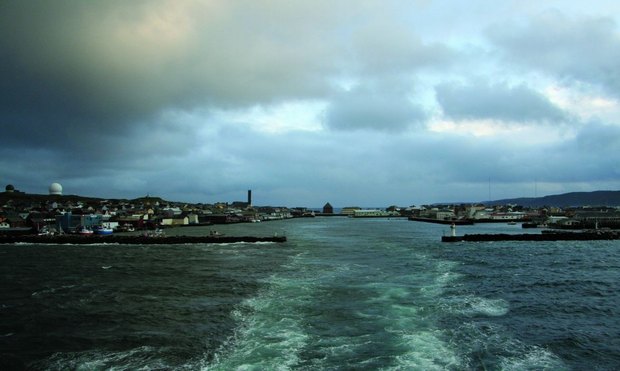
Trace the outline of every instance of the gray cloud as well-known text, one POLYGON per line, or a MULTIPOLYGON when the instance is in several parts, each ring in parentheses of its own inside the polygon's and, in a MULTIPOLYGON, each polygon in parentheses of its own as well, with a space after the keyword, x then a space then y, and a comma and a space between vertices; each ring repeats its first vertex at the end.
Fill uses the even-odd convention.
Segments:
POLYGON ((391 85, 370 85, 358 86, 348 91, 342 91, 331 99, 325 114, 325 123, 327 127, 336 130, 362 130, 366 129, 393 132, 400 132, 417 123, 424 122, 426 115, 423 110, 412 103, 408 96, 408 91, 397 84, 391 85))
POLYGON ((558 153, 563 154, 564 158, 558 156, 557 161, 561 161, 564 165, 563 171, 555 176, 565 176, 570 179, 574 178, 581 181, 586 182, 590 179, 613 181, 620 179, 620 153, 617 152, 620 147, 620 127, 617 125, 613 125, 598 123, 590 123, 578 132, 574 140, 564 143, 558 145, 558 153))
POLYGON ((575 123, 576 139, 532 145, 503 137, 481 138, 427 132, 423 124, 435 107, 430 86, 436 86, 436 97, 446 117, 457 119, 491 119, 520 124, 559 123, 572 119, 527 85, 488 84, 483 81, 524 81, 531 71, 598 84, 616 91, 617 38, 614 24, 604 19, 569 19, 568 28, 537 18, 522 28, 492 31, 490 47, 460 42, 460 27, 491 22, 494 8, 474 19, 459 17, 459 26, 450 31, 435 21, 444 6, 433 4, 429 14, 425 2, 292 1, 115 1, 85 2, 60 0, 52 2, 6 1, 0 5, 0 149, 0 179, 28 192, 45 193, 51 181, 60 181, 68 193, 109 197, 138 197, 150 192, 170 199, 202 202, 241 199, 249 187, 263 203, 319 206, 328 200, 335 205, 359 204, 370 206, 470 199, 481 192, 485 199, 489 176, 506 185, 506 197, 519 195, 521 182, 534 178, 556 183, 617 184, 617 128, 610 123, 575 123), (230 112, 272 112, 292 101, 324 103, 323 131, 306 122, 316 112, 304 112, 304 127, 297 131, 290 112, 276 112, 286 130, 270 132, 269 122, 262 128, 241 122, 230 112), (483 76, 466 85, 448 85, 469 76, 483 76), (507 59, 493 59, 499 47, 507 59), (497 77, 497 71, 521 74, 497 77), (446 44, 430 41, 443 39, 436 35, 446 35, 446 44), (547 42, 538 40, 546 32, 547 42))
POLYGON ((198 2, 77 2, 6 2, 0 15, 0 47, 3 51, 3 58, 0 62, 0 109, 3 127, 8 135, 1 140, 4 144, 25 144, 80 149, 78 145, 72 146, 72 141, 79 142, 110 132, 125 134, 135 125, 150 127, 151 120, 167 109, 189 109, 200 106, 229 107, 276 101, 283 98, 315 96, 327 91, 326 78, 336 70, 330 63, 333 44, 322 42, 324 32, 310 27, 312 20, 305 20, 299 12, 294 18, 287 18, 302 9, 286 6, 269 17, 260 17, 270 10, 245 4, 257 12, 249 19, 243 4, 233 5, 198 2), (24 132, 23 127, 32 127, 32 131, 24 132))
POLYGON ((491 85, 481 81, 468 85, 462 85, 454 83, 444 83, 436 86, 436 97, 445 114, 449 117, 455 119, 491 119, 509 122, 561 122, 568 119, 567 115, 560 109, 552 104, 547 98, 523 85, 513 87, 502 84, 491 85))
POLYGON ((368 22, 351 36, 351 56, 354 62, 351 68, 356 68, 366 74, 377 75, 385 75, 408 74, 421 69, 437 69, 451 65, 458 55, 445 45, 437 43, 426 43, 406 25, 395 22, 391 19, 376 18, 368 22))
POLYGON ((3 178, 25 191, 45 193, 51 181, 61 181, 67 193, 108 197, 138 197, 148 193, 160 195, 173 200, 192 200, 206 202, 243 199, 245 190, 252 187, 259 204, 319 206, 328 201, 337 206, 356 204, 366 206, 404 205, 446 201, 478 201, 487 199, 489 178, 492 183, 492 196, 499 198, 533 195, 534 182, 538 181, 539 196, 546 192, 555 193, 574 190, 580 183, 603 187, 616 184, 620 173, 620 158, 616 151, 620 130, 612 125, 594 124, 578 131, 573 139, 546 146, 534 146, 507 136, 471 138, 462 135, 406 132, 396 135, 383 131, 334 131, 329 135, 299 132, 284 136, 256 132, 239 128, 228 127, 203 138, 210 144, 204 149, 175 154, 163 150, 158 156, 140 157, 138 149, 134 156, 103 167, 92 168, 92 162, 42 151, 26 151, 24 161, 14 162, 6 150, 0 151, 0 168, 4 169, 3 178))
POLYGON ((534 196, 534 183, 538 183, 538 196, 580 190, 585 186, 594 187, 584 189, 616 189, 620 175, 620 155, 612 148, 617 148, 620 129, 614 125, 591 124, 577 131, 574 137, 554 144, 532 146, 526 141, 518 140, 511 136, 471 138, 456 134, 428 134, 395 138, 391 144, 391 161, 385 166, 397 175, 390 179, 401 187, 398 194, 408 187, 413 202, 448 201, 480 201, 488 199, 489 180, 493 198, 508 198, 518 196, 534 196), (420 194, 428 198, 415 198, 420 194))
POLYGON ((552 75, 602 86, 617 96, 620 95, 620 70, 617 65, 620 60, 620 37, 616 21, 609 17, 569 17, 557 11, 548 11, 532 19, 523 26, 504 24, 491 27, 487 35, 492 42, 503 51, 508 63, 516 63, 529 68, 535 68, 552 75))

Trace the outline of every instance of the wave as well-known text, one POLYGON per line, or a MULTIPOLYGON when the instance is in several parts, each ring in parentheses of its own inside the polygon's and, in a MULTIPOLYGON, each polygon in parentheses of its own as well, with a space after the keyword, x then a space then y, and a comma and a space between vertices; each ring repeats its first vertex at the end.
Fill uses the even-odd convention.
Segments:
POLYGON ((55 353, 46 359, 30 364, 29 367, 35 369, 43 369, 53 371, 58 371, 70 369, 75 370, 131 369, 135 370, 142 369, 169 369, 176 365, 170 364, 160 356, 166 349, 147 346, 142 346, 132 349, 118 352, 101 350, 92 350, 81 352, 61 352, 55 353))
POLYGON ((563 363, 559 357, 547 350, 537 347, 536 347, 520 355, 508 357, 502 357, 500 360, 500 366, 502 370, 509 371, 536 370, 553 370, 557 371, 568 370, 570 369, 563 363))
POLYGON ((429 370, 462 369, 463 361, 443 339, 445 336, 443 331, 430 329, 426 331, 418 331, 401 335, 402 341, 402 345, 408 349, 403 354, 396 357, 396 365, 387 369, 392 370, 412 369, 429 370))
MULTIPOLYGON (((290 368, 299 362, 298 352, 305 346, 308 337, 302 326, 303 316, 297 309, 299 305, 291 305, 292 297, 285 297, 294 287, 286 280, 272 277, 270 287, 252 298, 246 300, 233 311, 232 316, 239 324, 235 333, 224 345, 215 356, 214 361, 211 365, 203 365, 203 370, 256 369, 273 369, 290 368)), ((305 298, 296 295, 296 302, 301 302, 305 298)))
POLYGON ((474 296, 470 295, 464 296, 453 296, 442 299, 443 309, 447 312, 453 314, 469 316, 476 316, 480 315, 484 316, 497 317, 506 315, 510 309, 509 303, 503 299, 493 299, 474 296))
POLYGON ((66 243, 42 242, 15 242, 13 243, 3 244, 6 245, 30 246, 77 246, 81 247, 104 246, 111 246, 122 245, 121 243, 115 242, 99 242, 86 244, 66 243))
POLYGON ((265 288, 255 297, 246 300, 233 311, 233 317, 239 324, 235 333, 217 353, 213 363, 204 366, 204 370, 250 369, 328 369, 336 366, 341 368, 400 369, 415 368, 433 370, 459 367, 464 362, 445 340, 445 334, 437 325, 439 314, 434 303, 445 285, 459 277, 449 271, 455 264, 451 262, 431 261, 431 272, 421 270, 413 275, 407 268, 396 276, 390 265, 377 267, 369 264, 328 260, 303 253, 292 257, 283 267, 286 271, 271 277, 264 282, 265 288), (419 288, 429 286, 434 289, 425 291, 419 288))
POLYGON ((564 370, 569 369, 561 359, 549 350, 535 345, 527 344, 515 338, 505 327, 488 322, 477 322, 473 321, 462 323, 447 330, 446 334, 450 340, 451 347, 457 350, 463 360, 463 368, 470 369, 481 369, 522 370, 564 370))
POLYGON ((63 285, 61 286, 48 288, 33 292, 30 296, 35 297, 47 295, 54 294, 59 291, 71 289, 77 286, 75 285, 63 285))

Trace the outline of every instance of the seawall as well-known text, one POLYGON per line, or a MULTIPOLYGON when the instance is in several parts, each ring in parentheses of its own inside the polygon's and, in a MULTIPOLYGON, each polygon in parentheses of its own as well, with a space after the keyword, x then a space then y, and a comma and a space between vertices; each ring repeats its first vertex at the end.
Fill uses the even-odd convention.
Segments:
POLYGON ((212 243, 263 242, 284 242, 288 239, 284 236, 261 237, 251 236, 157 236, 153 237, 149 236, 125 236, 117 235, 101 236, 95 235, 91 236, 71 235, 42 236, 36 235, 2 235, 0 238, 0 243, 4 244, 17 243, 65 244, 99 244, 103 243, 124 244, 179 244, 212 243))
POLYGON ((422 222, 438 224, 450 225, 454 224, 455 225, 473 225, 474 221, 461 219, 457 220, 445 220, 429 218, 417 217, 410 216, 408 219, 410 221, 422 222))
POLYGON ((592 232, 560 232, 536 234, 468 234, 461 236, 442 236, 442 242, 479 242, 502 241, 564 241, 587 240, 615 240, 620 239, 620 233, 613 231, 594 231, 592 232))

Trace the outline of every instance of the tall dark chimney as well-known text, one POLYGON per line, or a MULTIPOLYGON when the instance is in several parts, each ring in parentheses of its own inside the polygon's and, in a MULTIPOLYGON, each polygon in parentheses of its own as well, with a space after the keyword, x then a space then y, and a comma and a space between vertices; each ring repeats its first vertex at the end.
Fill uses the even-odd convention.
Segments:
POLYGON ((252 191, 250 190, 248 190, 248 194, 247 199, 248 206, 252 206, 252 191))

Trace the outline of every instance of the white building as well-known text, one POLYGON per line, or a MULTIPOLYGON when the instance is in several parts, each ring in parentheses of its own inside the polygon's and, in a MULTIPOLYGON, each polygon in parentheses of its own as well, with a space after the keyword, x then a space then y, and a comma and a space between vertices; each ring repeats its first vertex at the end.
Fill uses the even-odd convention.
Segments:
POLYGON ((52 183, 49 187, 49 195, 62 195, 63 188, 62 187, 59 183, 52 183))

